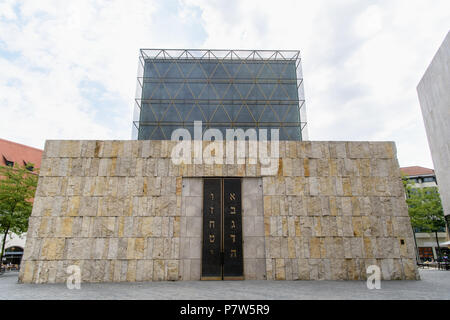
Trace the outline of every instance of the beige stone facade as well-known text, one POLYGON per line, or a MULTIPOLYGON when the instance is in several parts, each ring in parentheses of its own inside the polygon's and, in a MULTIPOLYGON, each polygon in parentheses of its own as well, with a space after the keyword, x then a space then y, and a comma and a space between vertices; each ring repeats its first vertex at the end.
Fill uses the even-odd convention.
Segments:
POLYGON ((275 176, 262 176, 260 164, 220 164, 173 164, 170 157, 174 141, 47 141, 45 150, 19 278, 23 283, 44 283, 65 282, 68 276, 66 270, 69 265, 80 265, 83 282, 155 281, 168 280, 199 280, 201 271, 202 221, 202 177, 243 177, 242 206, 244 265, 244 279, 293 280, 358 280, 367 278, 366 269, 369 265, 379 265, 383 279, 418 279, 412 231, 408 215, 394 144, 389 142, 280 142, 278 170, 275 176))

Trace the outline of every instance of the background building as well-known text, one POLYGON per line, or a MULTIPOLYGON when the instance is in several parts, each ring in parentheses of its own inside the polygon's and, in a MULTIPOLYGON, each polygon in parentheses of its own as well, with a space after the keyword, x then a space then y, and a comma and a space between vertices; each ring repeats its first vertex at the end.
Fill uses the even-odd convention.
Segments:
POLYGON ((450 32, 449 32, 425 73, 418 86, 417 89, 430 148, 434 166, 439 184, 442 203, 448 227, 450 218, 450 32))
MULTIPOLYGON (((31 147, 3 139, 0 139, 0 166, 8 166, 12 167, 15 165, 27 166, 33 163, 33 167, 29 169, 35 171, 41 167, 42 150, 31 147)), ((22 257, 26 239, 26 234, 21 235, 17 235, 11 232, 6 239, 4 262, 10 262, 14 264, 19 264, 22 257)), ((0 234, 0 240, 4 236, 0 234)))
MULTIPOLYGON (((418 166, 414 166, 410 167, 406 167, 400 168, 401 172, 414 182, 414 188, 438 188, 438 186, 434 170, 418 166)), ((418 253, 423 262, 424 259, 437 259, 438 257, 437 250, 438 252, 438 246, 435 233, 429 233, 423 232, 419 229, 414 229, 418 253)), ((447 236, 445 228, 442 228, 437 234, 439 244, 446 242, 447 236)), ((443 254, 445 253, 449 254, 450 250, 444 245, 439 245, 443 254)))
POLYGON ((280 140, 306 140, 306 116, 304 103, 303 82, 299 51, 243 50, 177 50, 141 49, 133 132, 133 138, 141 140, 161 140, 170 139, 172 131, 179 128, 189 129, 193 138, 193 121, 202 121, 204 130, 212 127, 221 130, 224 136, 226 128, 279 128, 280 140))
POLYGON ((18 165, 25 166, 32 163, 35 169, 40 169, 43 150, 38 149, 14 142, 3 139, 0 139, 0 166, 9 166, 18 165))
POLYGON ((404 167, 400 168, 402 173, 407 176, 410 181, 414 182, 414 187, 420 188, 429 187, 437 187, 437 182, 435 172, 433 169, 426 168, 418 166, 413 166, 409 167, 404 167))

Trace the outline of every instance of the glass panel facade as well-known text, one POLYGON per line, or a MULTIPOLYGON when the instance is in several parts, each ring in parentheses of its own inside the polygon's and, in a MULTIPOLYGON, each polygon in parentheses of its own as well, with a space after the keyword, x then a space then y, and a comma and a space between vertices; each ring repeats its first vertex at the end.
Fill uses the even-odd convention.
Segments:
POLYGON ((280 128, 279 136, 280 140, 305 140, 306 124, 299 51, 232 51, 210 50, 141 50, 133 133, 133 138, 141 140, 170 140, 172 131, 182 127, 188 129, 193 137, 193 121, 202 121, 204 130, 214 128, 221 130, 224 136, 226 128, 267 128, 280 128))

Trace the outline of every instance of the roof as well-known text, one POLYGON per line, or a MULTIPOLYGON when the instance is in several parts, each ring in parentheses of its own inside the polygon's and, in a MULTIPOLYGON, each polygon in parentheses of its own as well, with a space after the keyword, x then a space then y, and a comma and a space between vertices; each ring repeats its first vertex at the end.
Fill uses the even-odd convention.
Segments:
POLYGON ((296 50, 245 50, 237 49, 239 50, 219 49, 141 49, 140 52, 143 59, 154 59, 183 60, 187 59, 200 60, 209 60, 213 59, 222 60, 281 60, 287 61, 298 60, 300 59, 300 51, 296 50))
POLYGON ((43 150, 24 145, 14 142, 2 139, 0 139, 0 165, 5 167, 6 163, 5 159, 14 163, 22 166, 26 163, 33 163, 35 168, 40 168, 43 150))
POLYGON ((432 169, 422 167, 418 166, 412 166, 410 167, 406 167, 400 168, 401 172, 406 175, 409 176, 435 175, 435 171, 432 169))

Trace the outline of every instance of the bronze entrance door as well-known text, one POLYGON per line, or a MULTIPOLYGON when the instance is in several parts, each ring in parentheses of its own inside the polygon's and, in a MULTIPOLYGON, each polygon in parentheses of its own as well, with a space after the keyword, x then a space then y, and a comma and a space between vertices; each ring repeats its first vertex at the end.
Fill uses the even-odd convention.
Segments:
POLYGON ((203 236, 202 259, 202 280, 239 280, 243 279, 243 261, 242 238, 241 191, 241 178, 205 178, 203 186, 203 236))

